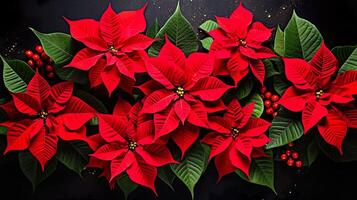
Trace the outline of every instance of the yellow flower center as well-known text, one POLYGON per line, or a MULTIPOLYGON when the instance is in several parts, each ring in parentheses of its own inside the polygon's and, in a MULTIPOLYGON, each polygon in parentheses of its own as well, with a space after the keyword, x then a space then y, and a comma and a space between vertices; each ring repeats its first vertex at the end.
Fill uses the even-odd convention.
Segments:
POLYGON ((41 118, 46 119, 48 115, 48 113, 44 111, 42 111, 38 113, 38 116, 41 118))
POLYGON ((119 50, 114 47, 114 45, 110 45, 108 49, 108 50, 112 55, 116 55, 117 54, 119 50))
POLYGON ((184 89, 182 88, 184 87, 177 87, 175 92, 176 92, 179 97, 183 97, 185 93, 184 89))
POLYGON ((231 135, 234 140, 236 139, 239 134, 239 129, 235 128, 232 128, 232 130, 231 135))
POLYGON ((321 98, 321 97, 324 93, 325 92, 321 89, 317 91, 316 91, 315 95, 316 93, 316 97, 317 99, 321 98))
POLYGON ((247 44, 246 40, 244 39, 239 39, 239 42, 241 46, 245 47, 247 44))
POLYGON ((131 151, 134 151, 135 149, 138 145, 136 142, 130 141, 128 145, 128 149, 131 151))

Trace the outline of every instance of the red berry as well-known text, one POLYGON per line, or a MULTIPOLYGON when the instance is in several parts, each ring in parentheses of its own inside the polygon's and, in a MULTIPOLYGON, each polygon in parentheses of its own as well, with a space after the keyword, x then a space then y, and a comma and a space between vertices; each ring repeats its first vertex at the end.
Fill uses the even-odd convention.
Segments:
POLYGON ((295 162, 293 159, 289 158, 287 161, 287 165, 289 166, 293 166, 295 162))
POLYGON ((43 47, 41 45, 37 45, 35 48, 35 49, 38 53, 42 53, 43 51, 43 47))
POLYGON ((262 94, 266 94, 264 93, 268 90, 267 89, 264 85, 260 90, 261 95, 262 94))
POLYGON ((33 60, 28 60, 27 63, 30 67, 34 67, 34 63, 33 60))
POLYGON ((42 59, 47 61, 51 58, 44 52, 42 52, 41 57, 42 59))
POLYGON ((270 108, 272 104, 273 103, 269 100, 265 100, 264 103, 264 105, 266 108, 270 108))
POLYGON ((54 66, 48 65, 47 64, 45 68, 47 72, 52 72, 54 68, 52 67, 54 66))
POLYGON ((285 152, 287 156, 291 156, 291 152, 292 154, 291 150, 288 150, 285 152))
POLYGON ((40 56, 38 54, 34 54, 32 57, 33 60, 35 61, 40 60, 40 56))
POLYGON ((266 92, 265 94, 265 98, 268 99, 270 99, 272 97, 272 93, 270 92, 266 92))
POLYGON ((265 113, 268 115, 272 115, 274 112, 275 111, 271 108, 269 108, 265 110, 265 113))
POLYGON ((293 152, 292 154, 292 158, 296 159, 299 158, 299 154, 297 152, 293 152))
POLYGON ((56 75, 52 72, 51 72, 47 74, 47 77, 50 78, 54 78, 55 76, 56 75))
POLYGON ((43 66, 44 64, 42 60, 37 60, 36 62, 36 66, 39 68, 43 66))
POLYGON ((278 114, 278 112, 275 112, 272 114, 273 118, 275 118, 278 114))
POLYGON ((272 101, 275 102, 276 102, 280 99, 278 95, 272 95, 271 98, 272 101))
POLYGON ((287 159, 287 155, 285 154, 281 154, 281 157, 280 157, 282 161, 288 160, 287 159))
POLYGON ((279 104, 275 102, 276 103, 273 103, 272 107, 274 110, 278 110, 280 107, 280 105, 279 104))
POLYGON ((28 51, 24 51, 26 52, 24 53, 27 58, 31 58, 33 56, 33 52, 30 50, 26 50, 28 51))
POLYGON ((302 162, 303 161, 299 160, 295 162, 296 167, 300 168, 301 166, 302 168, 302 162))
POLYGON ((288 145, 289 147, 293 147, 294 145, 294 143, 292 142, 290 143, 288 143, 288 145))

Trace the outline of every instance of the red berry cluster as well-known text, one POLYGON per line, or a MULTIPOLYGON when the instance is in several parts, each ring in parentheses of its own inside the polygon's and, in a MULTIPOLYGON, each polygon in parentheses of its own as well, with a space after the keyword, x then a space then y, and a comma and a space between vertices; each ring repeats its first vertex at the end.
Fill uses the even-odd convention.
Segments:
POLYGON ((51 79, 55 77, 54 69, 53 65, 53 61, 44 51, 42 46, 40 45, 36 45, 35 47, 35 51, 29 50, 25 50, 24 54, 27 60, 27 64, 31 67, 35 69, 36 68, 41 72, 46 75, 46 77, 51 79), (41 68, 45 67, 44 68, 44 69, 41 68))
MULTIPOLYGON (((303 161, 299 160, 299 156, 298 152, 297 152, 293 150, 286 150, 285 153, 281 154, 280 158, 281 158, 282 161, 286 161, 287 165, 291 167, 296 166, 294 167, 301 168, 303 163, 301 162, 303 161)), ((294 145, 293 143, 289 143, 288 145, 289 147, 293 147, 294 145)))
POLYGON ((268 91, 268 90, 265 86, 263 87, 262 87, 260 91, 261 95, 262 98, 264 102, 265 112, 267 115, 271 115, 272 117, 276 117, 277 115, 277 111, 278 111, 280 107, 278 103, 277 102, 279 101, 280 97, 276 94, 272 94, 272 92, 268 91))

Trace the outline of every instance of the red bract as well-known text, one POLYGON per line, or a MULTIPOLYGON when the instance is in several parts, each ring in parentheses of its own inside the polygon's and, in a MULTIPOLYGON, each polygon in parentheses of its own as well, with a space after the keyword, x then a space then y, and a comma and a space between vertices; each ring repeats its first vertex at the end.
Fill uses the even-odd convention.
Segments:
POLYGON ((99 123, 99 128, 100 138, 97 134, 94 138, 99 144, 99 148, 91 155, 91 161, 89 166, 103 168, 104 173, 111 185, 115 184, 117 178, 125 172, 133 182, 151 189, 156 193, 154 184, 157 174, 157 167, 172 163, 176 163, 167 147, 165 142, 159 140, 153 143, 154 126, 152 116, 146 115, 141 113, 142 106, 141 102, 136 103, 133 107, 125 101, 119 100, 114 109, 113 115, 101 114, 98 115, 99 123))
POLYGON ((109 96, 118 85, 127 92, 131 92, 131 87, 127 87, 128 85, 133 86, 135 82, 134 74, 137 73, 145 72, 145 62, 144 60, 147 56, 145 49, 149 47, 154 40, 140 33, 144 31, 146 27, 146 23, 144 13, 146 6, 136 11, 127 11, 116 14, 112 9, 110 5, 101 18, 99 22, 91 19, 86 19, 75 21, 66 20, 70 26, 71 34, 73 38, 83 43, 86 47, 77 53, 68 67, 72 67, 89 72, 89 77, 92 88, 103 83, 109 92, 109 96))
POLYGON ((217 78, 210 76, 212 69, 212 59, 209 54, 201 53, 193 53, 187 59, 181 50, 175 46, 166 37, 166 43, 161 50, 158 57, 150 58, 147 67, 148 74, 155 80, 150 81, 139 87, 144 93, 148 95, 144 102, 143 113, 155 113, 155 137, 156 139, 175 131, 172 135, 172 138, 181 149, 183 155, 186 150, 191 146, 198 137, 199 127, 207 127, 208 122, 207 117, 207 113, 222 110, 225 108, 220 98, 230 87, 217 78), (180 121, 183 126, 179 127, 180 121))
POLYGON ((252 13, 240 5, 232 14, 229 18, 221 17, 216 17, 219 27, 218 29, 212 30, 209 34, 214 38, 210 51, 216 55, 216 59, 213 74, 216 75, 229 75, 232 77, 236 84, 248 74, 249 69, 260 82, 263 85, 265 74, 265 68, 261 59, 275 57, 275 55, 269 48, 262 46, 262 43, 268 40, 271 36, 271 30, 259 22, 252 23, 253 17, 252 13))
POLYGON ((301 59, 289 58, 284 58, 286 78, 294 84, 286 90, 279 103, 289 110, 296 112, 302 112, 302 122, 306 133, 313 127, 318 124, 318 130, 326 142, 336 147, 342 155, 341 145, 346 135, 347 129, 347 125, 341 122, 342 119, 338 117, 337 110, 333 104, 343 104, 354 101, 353 95, 357 93, 357 71, 347 71, 337 75, 333 81, 332 78, 335 74, 338 68, 338 64, 337 60, 327 47, 323 43, 310 62, 307 62, 301 59))
POLYGON ((269 142, 269 138, 263 133, 270 127, 270 123, 260 118, 251 118, 254 108, 254 103, 247 105, 242 108, 237 99, 234 99, 228 106, 227 110, 223 117, 215 116, 209 117, 210 128, 215 131, 207 134, 203 139, 202 142, 211 146, 210 160, 215 156, 215 163, 219 176, 219 180, 225 175, 230 173, 238 169, 245 173, 249 178, 249 171, 252 158, 268 156, 264 153, 263 146, 269 142))
POLYGON ((87 141, 86 132, 86 127, 83 125, 94 116, 95 110, 80 99, 76 97, 72 96, 73 87, 73 83, 69 82, 65 82, 57 84, 51 87, 37 72, 30 82, 25 93, 12 93, 13 100, 2 107, 9 116, 11 121, 0 124, 8 128, 7 139, 8 143, 5 153, 16 150, 23 150, 28 149, 31 153, 40 163, 43 170, 47 161, 51 159, 56 154, 58 137, 63 140, 80 140, 87 141))

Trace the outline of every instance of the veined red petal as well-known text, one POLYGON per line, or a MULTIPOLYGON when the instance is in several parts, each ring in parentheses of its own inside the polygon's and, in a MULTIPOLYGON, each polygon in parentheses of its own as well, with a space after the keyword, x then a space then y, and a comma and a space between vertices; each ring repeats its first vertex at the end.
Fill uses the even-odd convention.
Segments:
POLYGON ((210 129, 222 134, 229 135, 231 131, 232 125, 232 121, 229 119, 225 117, 217 116, 209 116, 209 129, 210 129))
POLYGON ((293 85, 286 90, 280 100, 279 99, 279 104, 280 104, 284 107, 294 112, 300 112, 304 109, 308 99, 312 94, 308 92, 307 94, 306 92, 296 89, 293 85))
POLYGON ((263 42, 268 41, 271 36, 272 29, 267 28, 265 25, 260 22, 254 22, 248 32, 247 37, 247 43, 254 42, 260 44, 263 42))
POLYGON ((18 111, 24 114, 26 114, 32 116, 36 116, 42 109, 42 107, 38 101, 33 97, 25 93, 13 93, 12 95, 14 103, 15 106, 18 111))
POLYGON ((101 74, 101 78, 107 90, 108 90, 109 96, 111 96, 112 92, 117 88, 120 82, 120 76, 121 76, 117 68, 113 66, 110 66, 105 69, 104 70, 101 74))
POLYGON ((89 156, 105 161, 111 161, 117 158, 117 157, 121 157, 125 154, 126 154, 128 150, 126 145, 122 145, 121 147, 118 143, 110 143, 102 146, 98 149, 92 154, 89 156), (124 147, 126 148, 123 148, 124 147))
POLYGON ((206 144, 210 145, 211 149, 209 158, 210 160, 214 157, 220 154, 228 148, 231 144, 233 140, 232 137, 228 137, 220 134, 214 133, 216 132, 212 132, 205 135, 205 137, 200 141, 206 144))
POLYGON ((315 101, 312 101, 308 102, 302 114, 302 121, 304 128, 304 132, 306 133, 313 127, 317 124, 318 124, 321 119, 326 116, 327 116, 328 112, 326 108, 324 107, 319 103, 315 101))
POLYGON ((49 101, 47 109, 49 113, 56 113, 64 109, 66 104, 72 96, 73 88, 73 82, 64 82, 54 85, 51 89, 50 94, 50 98, 46 99, 49 101))
POLYGON ((155 91, 161 89, 163 89, 162 85, 159 83, 153 80, 150 80, 148 81, 143 84, 139 86, 137 86, 135 87, 139 89, 147 96, 148 96, 155 91))
POLYGON ((116 117, 111 115, 98 114, 99 126, 99 132, 105 141, 109 142, 118 142, 125 143, 126 141, 123 136, 126 134, 127 127, 126 122, 127 124, 127 121, 123 121, 120 117, 116 117))
POLYGON ((147 145, 144 147, 137 147, 135 150, 135 152, 139 154, 147 163, 153 166, 158 167, 164 166, 164 165, 172 163, 177 163, 173 158, 168 148, 164 145, 153 144, 151 145, 147 145))
POLYGON ((255 77, 257 78, 261 85, 264 85, 265 73, 265 67, 264 63, 260 60, 252 60, 254 61, 250 61, 250 68, 255 77))
POLYGON ((176 94, 173 92, 168 90, 162 89, 154 92, 145 99, 144 104, 143 112, 146 113, 156 113, 162 111, 168 107, 171 102, 178 98, 176 94))
POLYGON ((287 79, 293 83, 295 87, 299 89, 306 90, 314 90, 317 83, 318 79, 314 73, 313 73, 310 65, 305 61, 301 59, 285 58, 284 60, 283 58, 285 65, 285 71, 287 79))
POLYGON ((347 123, 348 127, 355 128, 357 128, 357 109, 351 109, 343 111, 343 113, 347 120, 347 123))
POLYGON ((342 156, 343 153, 342 148, 342 144, 346 136, 347 132, 347 123, 344 119, 342 114, 339 112, 335 110, 329 110, 329 112, 326 117, 326 120, 320 123, 319 122, 318 129, 320 133, 320 134, 327 143, 337 148, 342 156))
POLYGON ((240 170, 248 177, 251 175, 249 173, 251 161, 249 157, 246 156, 236 149, 235 148, 231 148, 229 152, 229 156, 230 160, 233 165, 234 166, 240 170))
POLYGON ((123 47, 120 49, 124 52, 132 52, 138 50, 144 50, 148 48, 155 40, 142 34, 138 34, 128 39, 123 43, 123 47))
POLYGON ((236 168, 232 163, 230 159, 229 153, 229 149, 227 149, 220 154, 215 157, 215 165, 217 169, 218 173, 218 178, 217 182, 219 182, 220 181, 222 177, 235 171, 236 169, 236 168))
POLYGON ((207 77, 212 74, 214 61, 213 59, 213 55, 212 55, 205 53, 193 53, 186 59, 185 70, 191 74, 191 78, 190 82, 194 83, 201 79, 207 77))
POLYGON ((131 104, 127 101, 121 98, 118 99, 113 111, 113 115, 120 117, 124 119, 127 119, 127 117, 129 113, 132 108, 131 104))
POLYGON ((173 44, 171 42, 168 37, 169 36, 165 36, 165 43, 163 47, 161 49, 159 53, 159 58, 165 60, 175 63, 176 65, 182 69, 184 70, 186 57, 182 50, 177 47, 173 44))
POLYGON ((168 108, 163 111, 163 112, 154 114, 155 134, 155 139, 157 139, 172 132, 179 126, 179 122, 180 120, 177 116, 173 108, 168 108))
POLYGON ((201 79, 194 85, 190 91, 191 95, 199 97, 201 100, 206 101, 215 101, 221 98, 226 91, 232 88, 232 86, 227 85, 217 78, 213 77, 208 77, 201 79))
POLYGON ((208 116, 206 111, 205 108, 201 102, 197 102, 196 104, 191 105, 191 110, 188 116, 187 121, 190 123, 199 127, 208 128, 208 116))
POLYGON ((100 32, 102 37, 106 42, 108 44, 114 45, 121 33, 121 26, 119 17, 117 17, 117 15, 112 8, 110 4, 103 14, 100 20, 99 24, 100 32))
POLYGON ((102 38, 100 32, 99 23, 96 21, 92 19, 87 19, 72 21, 65 18, 70 27, 70 32, 72 37, 77 40, 83 43, 88 47, 94 50, 101 51, 106 51, 107 49, 107 44, 102 38))
POLYGON ((95 66, 100 59, 106 54, 103 53, 94 51, 88 48, 83 48, 85 49, 80 50, 74 57, 70 63, 66 66, 64 67, 72 67, 81 70, 86 71, 90 70, 93 66, 95 66))
POLYGON ((121 158, 117 158, 113 160, 112 161, 110 164, 110 173, 111 173, 109 182, 113 182, 114 178, 115 179, 125 171, 129 169, 135 162, 136 164, 135 156, 133 152, 129 151, 121 158))
POLYGON ((178 116, 182 123, 183 124, 184 124, 189 114, 191 109, 189 104, 183 99, 180 99, 174 103, 174 107, 173 107, 177 116, 178 116))
POLYGON ((29 83, 27 88, 26 90, 26 94, 36 99, 41 105, 42 106, 44 106, 45 100, 49 97, 51 88, 49 84, 47 82, 39 73, 37 71, 29 83))
POLYGON ((42 168, 43 172, 45 168, 45 165, 50 159, 54 157, 57 151, 57 144, 58 140, 57 135, 51 132, 46 132, 46 130, 44 126, 43 128, 41 128, 37 135, 32 139, 31 144, 29 148, 29 150, 34 157, 38 160, 42 168))
POLYGON ((198 138, 200 129, 199 127, 188 124, 186 124, 182 126, 175 130, 171 136, 171 138, 180 149, 181 151, 181 159, 183 159, 187 150, 191 147, 198 138))
POLYGON ((235 52, 232 56, 227 63, 227 68, 231 77, 232 77, 235 83, 235 87, 237 85, 240 80, 241 80, 248 74, 249 70, 248 66, 249 66, 248 58, 244 57, 241 53, 237 52, 235 52))
POLYGON ((102 73, 104 69, 106 64, 106 60, 102 58, 98 60, 97 64, 96 64, 89 70, 88 75, 88 76, 90 83, 91 88, 97 87, 98 86, 103 83, 102 79, 101 78, 101 73, 102 73))
POLYGON ((259 118, 251 118, 247 123, 242 130, 242 134, 241 132, 242 137, 257 137, 264 134, 269 128, 271 124, 271 123, 259 118))

